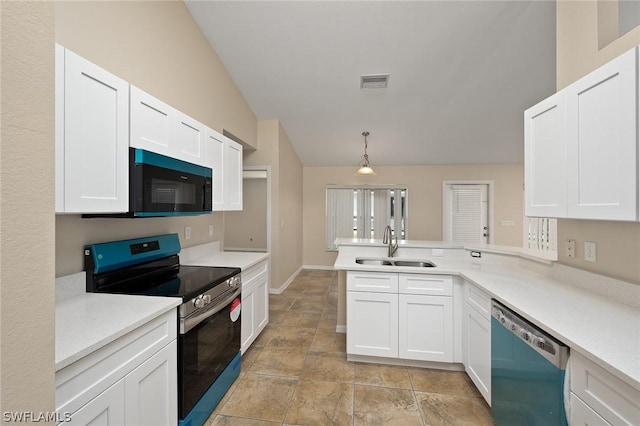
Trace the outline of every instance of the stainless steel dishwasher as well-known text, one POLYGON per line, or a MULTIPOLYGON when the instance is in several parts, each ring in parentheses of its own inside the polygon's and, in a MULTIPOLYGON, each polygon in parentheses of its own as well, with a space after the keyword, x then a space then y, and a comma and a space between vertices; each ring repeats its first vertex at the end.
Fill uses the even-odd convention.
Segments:
POLYGON ((491 341, 491 356, 492 416, 498 426, 567 426, 567 418, 565 411, 565 373, 569 352, 569 348, 498 302, 492 300, 491 341))

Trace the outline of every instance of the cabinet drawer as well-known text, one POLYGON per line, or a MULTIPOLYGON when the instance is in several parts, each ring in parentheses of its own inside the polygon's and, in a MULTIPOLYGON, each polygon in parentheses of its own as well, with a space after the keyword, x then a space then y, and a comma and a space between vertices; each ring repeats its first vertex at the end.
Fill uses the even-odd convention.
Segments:
POLYGON ((569 424, 573 426, 609 426, 611 425, 594 411, 578 397, 574 393, 570 393, 570 415, 569 424))
POLYGON ((349 271, 347 273, 347 291, 360 291, 384 293, 398 293, 398 273, 369 272, 349 271))
POLYGON ((172 310, 125 335, 104 347, 92 353, 57 372, 55 376, 56 388, 56 412, 74 412, 97 396, 176 338, 177 334, 177 309, 172 310))
POLYGON ((247 270, 242 270, 241 275, 242 282, 244 287, 251 284, 252 280, 256 279, 260 274, 268 272, 267 259, 261 262, 246 269, 247 270))
POLYGON ((475 309, 479 313, 486 318, 490 320, 491 318, 491 297, 483 291, 474 285, 466 281, 465 290, 465 297, 466 303, 475 309))
POLYGON ((399 293, 406 294, 417 294, 441 296, 453 296, 453 277, 449 276, 439 275, 407 274, 399 274, 399 293))
POLYGON ((572 352, 571 359, 571 391, 608 422, 612 424, 625 424, 636 425, 640 424, 640 392, 636 390, 577 352, 572 352))

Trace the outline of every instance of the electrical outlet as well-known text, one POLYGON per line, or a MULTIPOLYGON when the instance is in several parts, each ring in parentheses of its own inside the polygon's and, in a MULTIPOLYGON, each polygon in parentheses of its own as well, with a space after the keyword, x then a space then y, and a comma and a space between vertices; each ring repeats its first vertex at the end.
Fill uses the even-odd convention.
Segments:
POLYGON ((213 236, 214 232, 214 227, 211 223, 208 227, 208 234, 209 236, 213 236))
POLYGON ((185 240, 190 240, 191 238, 191 226, 185 226, 185 240))
POLYGON ((575 258, 575 240, 569 240, 569 239, 565 241, 565 252, 567 257, 571 258, 575 258))
POLYGON ((596 262, 596 243, 594 242, 584 242, 584 257, 585 261, 594 262, 596 262))

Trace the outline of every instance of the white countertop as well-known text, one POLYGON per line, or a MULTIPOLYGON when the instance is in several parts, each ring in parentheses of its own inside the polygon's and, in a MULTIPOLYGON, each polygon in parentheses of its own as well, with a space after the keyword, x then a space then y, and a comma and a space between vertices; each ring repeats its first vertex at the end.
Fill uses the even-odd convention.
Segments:
MULTIPOLYGON (((467 249, 482 251, 482 259, 473 259, 459 246, 434 242, 414 242, 403 246, 412 248, 414 252, 398 249, 398 257, 427 258, 437 265, 433 268, 421 268, 419 273, 458 275, 480 287, 490 295, 569 346, 573 351, 577 351, 598 364, 636 389, 640 390, 640 308, 638 302, 640 295, 640 286, 622 282, 612 283, 612 279, 576 270, 577 275, 589 275, 588 279, 581 279, 594 286, 593 291, 556 278, 546 271, 558 266, 542 260, 537 271, 536 266, 524 268, 519 262, 530 257, 516 249, 514 253, 504 253, 505 247, 480 246, 467 249), (434 249, 450 249, 444 257, 432 256, 430 251, 434 249), (601 284, 610 292, 609 296, 600 294, 602 289, 595 288, 601 284)), ((352 240, 345 240, 343 246, 358 246, 359 249, 341 250, 334 267, 340 270, 358 270, 417 273, 416 267, 365 266, 354 263, 356 257, 385 257, 386 253, 380 242, 366 240, 356 243, 352 240)))
POLYGON ((236 267, 245 270, 256 264, 269 258, 269 254, 265 252, 233 252, 219 251, 219 244, 215 242, 182 249, 180 253, 180 263, 185 265, 206 266, 236 267))
POLYGON ((102 347, 179 305, 181 298, 85 293, 85 272, 56 279, 55 338, 55 371, 59 370, 102 347))

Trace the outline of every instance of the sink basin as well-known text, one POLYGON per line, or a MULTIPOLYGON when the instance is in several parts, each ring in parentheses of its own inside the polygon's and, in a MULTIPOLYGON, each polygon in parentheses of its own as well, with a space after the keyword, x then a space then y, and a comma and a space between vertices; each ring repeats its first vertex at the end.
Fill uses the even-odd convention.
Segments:
POLYGON ((394 260, 393 263, 397 266, 423 267, 436 267, 434 266, 436 265, 429 261, 407 260, 394 260))
POLYGON ((355 262, 362 265, 387 266, 410 267, 435 267, 436 265, 431 262, 427 260, 396 259, 382 258, 356 258, 355 262))
POLYGON ((385 259, 378 259, 360 258, 356 258, 356 263, 364 265, 384 265, 393 266, 393 263, 385 259))

